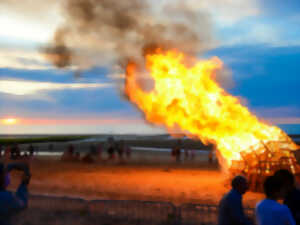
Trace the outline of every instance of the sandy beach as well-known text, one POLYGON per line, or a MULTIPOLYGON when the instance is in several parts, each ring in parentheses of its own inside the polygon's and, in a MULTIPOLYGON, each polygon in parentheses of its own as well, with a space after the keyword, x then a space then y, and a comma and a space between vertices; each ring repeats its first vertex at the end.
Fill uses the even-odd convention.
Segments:
MULTIPOLYGON (((217 163, 211 164, 208 163, 208 153, 204 151, 198 151, 194 160, 183 160, 179 163, 174 162, 168 151, 149 151, 135 148, 130 159, 122 163, 105 161, 105 153, 103 161, 91 164, 87 164, 80 162, 63 162, 59 160, 59 156, 37 156, 31 163, 32 178, 30 186, 30 192, 34 194, 40 194, 61 196, 78 197, 86 199, 139 200, 172 202, 176 204, 187 203, 217 204, 221 197, 229 188, 227 184, 226 174, 221 172, 217 163)), ((244 201, 247 206, 252 207, 261 199, 264 198, 262 194, 248 192, 245 196, 244 201)), ((18 178, 14 178, 11 186, 12 190, 16 187, 18 178)), ((12 175, 18 177, 18 171, 12 175)))

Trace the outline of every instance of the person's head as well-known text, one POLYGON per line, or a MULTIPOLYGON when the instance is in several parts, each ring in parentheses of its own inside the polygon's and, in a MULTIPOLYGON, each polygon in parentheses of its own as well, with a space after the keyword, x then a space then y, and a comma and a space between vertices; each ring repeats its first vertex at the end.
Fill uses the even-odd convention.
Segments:
POLYGON ((274 176, 270 176, 268 177, 267 177, 263 184, 264 190, 266 197, 272 199, 276 200, 280 199, 284 197, 286 193, 286 189, 284 188, 284 184, 278 177, 274 176))
POLYGON ((249 187, 248 182, 246 178, 247 177, 241 176, 243 175, 239 175, 235 177, 234 177, 231 184, 232 188, 236 190, 241 194, 245 194, 249 187))
POLYGON ((287 191, 291 191, 295 186, 295 180, 294 175, 288 170, 282 169, 277 171, 276 171, 274 175, 277 179, 281 181, 285 187, 286 187, 287 191))

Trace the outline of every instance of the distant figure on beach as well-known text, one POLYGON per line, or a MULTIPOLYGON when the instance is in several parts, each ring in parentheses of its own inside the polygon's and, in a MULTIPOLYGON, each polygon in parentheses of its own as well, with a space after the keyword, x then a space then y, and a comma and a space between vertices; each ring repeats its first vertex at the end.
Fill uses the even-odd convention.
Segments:
POLYGON ((210 150, 208 156, 208 160, 209 164, 213 164, 213 152, 214 151, 210 150))
POLYGON ((176 143, 172 150, 172 156, 175 157, 176 161, 176 162, 180 162, 181 158, 181 151, 182 143, 180 139, 176 142, 176 143))
POLYGON ((185 161, 189 160, 190 154, 190 152, 188 148, 186 146, 184 149, 184 157, 185 161))
POLYGON ((91 144, 89 147, 90 150, 89 150, 92 155, 96 155, 97 153, 97 149, 95 145, 96 144, 91 144))
POLYGON ((125 141, 121 140, 116 144, 116 149, 118 154, 119 162, 123 162, 124 147, 124 142, 125 141))
POLYGON ((28 147, 27 152, 28 150, 29 156, 33 157, 32 156, 34 155, 34 148, 32 144, 31 143, 28 147))
POLYGON ((115 142, 113 137, 109 137, 111 138, 108 138, 108 146, 107 150, 108 156, 108 160, 114 160, 115 158, 115 142))
POLYGON ((131 155, 132 151, 130 146, 126 143, 125 142, 124 140, 124 149, 126 156, 127 160, 131 158, 131 155))
POLYGON ((10 160, 11 156, 11 148, 8 144, 8 147, 7 145, 4 151, 4 161, 7 162, 10 160))
POLYGON ((192 149, 191 152, 190 156, 191 154, 191 160, 194 160, 196 156, 196 150, 194 149, 192 149))
POLYGON ((48 146, 48 149, 51 153, 54 149, 54 146, 51 142, 48 146))
POLYGON ((71 144, 70 144, 63 154, 61 158, 62 161, 74 161, 74 146, 71 144))
POLYGON ((11 149, 11 159, 14 160, 19 159, 21 156, 20 149, 18 145, 19 144, 15 144, 11 149))
POLYGON ((286 189, 286 194, 283 199, 283 203, 289 208, 296 222, 296 224, 300 224, 300 191, 296 186, 295 178, 293 174, 290 171, 282 169, 283 170, 279 170, 273 175, 278 179, 285 185, 286 189))
POLYGON ((86 163, 94 163, 95 161, 93 156, 94 156, 90 150, 85 156, 82 156, 84 157, 80 160, 83 162, 86 163))
POLYGON ((231 184, 232 188, 228 193, 224 195, 219 204, 219 208, 218 225, 249 225, 253 224, 249 218, 245 215, 242 204, 242 197, 246 192, 248 189, 248 183, 247 179, 243 176, 238 176, 234 177, 231 184))
POLYGON ((74 159, 76 161, 80 161, 81 160, 80 155, 80 153, 79 152, 75 152, 74 159))
POLYGON ((28 192, 27 187, 29 183, 30 179, 30 175, 24 172, 22 178, 21 182, 18 188, 16 193, 12 193, 12 192, 6 190, 7 185, 8 185, 5 166, 1 163, 0 164, 0 224, 3 225, 7 225, 11 224, 11 219, 20 211, 26 208, 27 207, 28 199, 28 192))
POLYGON ((96 157, 98 161, 101 161, 102 159, 102 154, 103 148, 102 143, 99 143, 97 147, 97 153, 96 157))
POLYGON ((291 212, 287 206, 277 201, 285 197, 287 189, 286 189, 285 185, 281 180, 274 176, 270 176, 265 180, 264 185, 264 190, 266 198, 257 204, 256 209, 256 217, 258 225, 296 225, 293 217, 291 212))

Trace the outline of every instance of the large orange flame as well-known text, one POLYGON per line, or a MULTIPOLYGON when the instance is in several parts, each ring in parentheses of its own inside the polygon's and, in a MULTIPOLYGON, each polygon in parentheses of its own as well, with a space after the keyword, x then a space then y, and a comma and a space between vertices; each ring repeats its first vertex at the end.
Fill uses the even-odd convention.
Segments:
POLYGON ((286 134, 276 126, 269 125, 261 121, 239 102, 239 99, 228 94, 215 80, 216 72, 222 69, 223 65, 222 61, 218 58, 214 57, 208 60, 202 60, 197 62, 192 66, 185 65, 189 58, 182 53, 180 53, 175 50, 165 52, 157 49, 155 52, 145 56, 145 69, 141 70, 140 66, 134 63, 129 63, 127 69, 125 91, 129 99, 139 107, 145 114, 146 119, 153 124, 165 126, 168 130, 179 129, 187 136, 200 139, 204 144, 213 143, 221 155, 226 167, 230 166, 233 160, 241 160, 241 152, 260 148, 265 143, 269 141, 282 141, 290 143, 289 148, 294 149, 296 146, 286 134), (144 82, 152 80, 153 85, 149 87, 143 85, 151 82, 144 82))

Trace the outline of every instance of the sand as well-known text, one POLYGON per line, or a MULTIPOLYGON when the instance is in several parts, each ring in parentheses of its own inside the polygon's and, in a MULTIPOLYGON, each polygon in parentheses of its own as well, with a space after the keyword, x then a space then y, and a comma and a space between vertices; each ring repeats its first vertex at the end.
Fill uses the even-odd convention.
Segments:
MULTIPOLYGON (((118 162, 110 162, 104 161, 92 164, 85 164, 81 162, 60 162, 57 157, 44 156, 36 158, 31 162, 32 178, 30 186, 30 192, 36 194, 43 194, 60 196, 79 197, 87 199, 137 200, 158 201, 171 202, 175 204, 190 203, 217 204, 224 193, 229 190, 229 185, 226 186, 226 176, 220 170, 217 164, 210 165, 207 161, 207 155, 199 153, 193 161, 189 160, 179 163, 174 163, 167 152, 134 151, 131 159, 122 164, 118 162)), ((257 202, 263 198, 262 194, 248 192, 244 197, 244 204, 249 207, 254 207, 257 202)), ((18 181, 18 173, 14 173, 10 188, 14 190, 18 181)))

